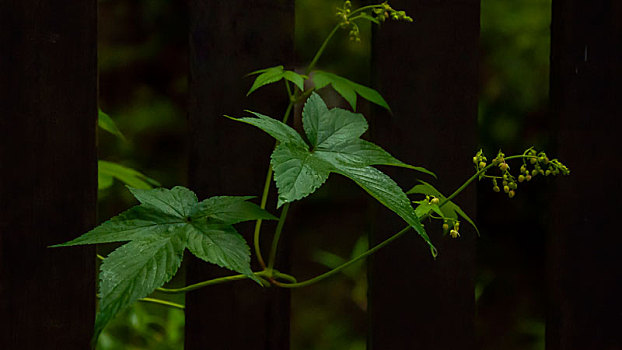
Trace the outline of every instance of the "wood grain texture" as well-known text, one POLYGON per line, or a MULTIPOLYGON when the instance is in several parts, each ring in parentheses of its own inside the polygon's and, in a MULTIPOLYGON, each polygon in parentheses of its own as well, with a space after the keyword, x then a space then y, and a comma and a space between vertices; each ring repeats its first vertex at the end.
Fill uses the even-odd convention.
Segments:
MULTIPOLYGON (((253 195, 260 196, 274 140, 259 130, 227 119, 223 115, 242 116, 246 108, 280 119, 288 104, 283 83, 256 91, 248 99, 245 95, 253 79, 243 77, 247 73, 262 68, 291 63, 293 58, 294 0, 256 0, 252 1, 232 0, 228 1, 192 0, 190 4, 190 101, 189 124, 191 134, 189 184, 202 198, 215 195, 253 195)), ((186 320, 186 349, 203 349, 208 345, 214 349, 289 349, 289 292, 275 288, 263 289, 248 280, 235 283, 211 287, 188 294, 186 320)), ((192 259, 188 265, 188 283, 231 273, 192 259)), ((274 227, 273 223, 264 224, 264 257, 267 257, 269 240, 274 227)), ((252 244, 252 223, 238 226, 248 242, 252 244)), ((283 256, 278 265, 287 268, 287 256, 283 256)), ((268 207, 274 214, 275 201, 270 200, 268 207)))
POLYGON ((622 239, 619 233, 619 199, 622 194, 620 159, 622 155, 618 134, 622 124, 620 120, 620 103, 622 96, 622 5, 616 0, 602 0, 586 2, 572 0, 562 1, 554 0, 553 7, 551 61, 551 99, 558 132, 558 157, 571 169, 571 176, 556 180, 556 195, 552 202, 552 232, 549 242, 548 273, 550 304, 547 326, 546 347, 553 350, 590 349, 622 349, 622 334, 619 329, 622 324, 622 271, 620 267, 620 250, 622 239))
POLYGON ((0 349, 88 349, 93 327, 95 307, 95 249, 82 247, 48 250, 47 245, 68 241, 94 226, 97 188, 95 138, 97 107, 97 71, 96 0, 66 1, 7 0, 0 2, 0 142, 0 325, 0 349))
MULTIPOLYGON (((377 80, 377 87, 393 109, 393 116, 379 111, 372 126, 375 141, 403 161, 430 169, 438 175, 438 189, 448 195, 473 173, 471 159, 476 150, 477 120, 479 1, 392 1, 391 5, 397 9, 403 9, 415 19, 414 23, 389 22, 374 33, 373 59, 377 80)), ((370 348, 375 350, 396 349, 474 349, 474 312, 475 233, 465 222, 461 226, 461 238, 455 240, 440 234, 440 221, 426 223, 426 228, 439 251, 439 257, 434 261, 425 242, 413 233, 379 252, 370 260, 370 348)), ((379 242, 406 226, 394 215, 379 207, 372 242, 379 242)), ((434 180, 415 173, 400 170, 391 172, 406 191, 415 184, 418 177, 430 182, 434 180)), ((471 217, 475 217, 475 188, 469 188, 455 200, 471 217)))

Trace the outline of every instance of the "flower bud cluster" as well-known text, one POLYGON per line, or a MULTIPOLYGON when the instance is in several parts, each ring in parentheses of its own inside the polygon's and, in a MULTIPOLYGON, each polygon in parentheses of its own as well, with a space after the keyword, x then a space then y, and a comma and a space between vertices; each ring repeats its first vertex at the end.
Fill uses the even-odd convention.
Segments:
POLYGON ((452 238, 455 238, 460 237, 459 230, 459 228, 460 222, 456 220, 454 221, 445 220, 443 226, 443 231, 446 235, 448 232, 449 234, 452 238), (452 225, 451 230, 450 228, 450 224, 452 225))
POLYGON ((345 1, 343 7, 337 9, 336 15, 339 19, 341 28, 350 30, 349 35, 350 40, 360 42, 360 30, 358 26, 354 21, 357 19, 364 18, 378 23, 390 19, 400 21, 413 22, 412 18, 406 15, 405 11, 398 11, 392 8, 387 2, 377 5, 366 6, 365 9, 369 9, 371 12, 367 12, 358 10, 352 10, 352 5, 351 1, 345 1))
POLYGON ((545 152, 538 152, 534 149, 530 148, 523 154, 528 158, 528 163, 526 160, 521 168, 521 175, 528 181, 533 177, 540 175, 548 176, 565 175, 569 175, 570 172, 568 168, 556 159, 549 159, 545 152), (528 169, 531 165, 532 169, 528 169))
MULTIPOLYGON (((492 179, 493 191, 498 192, 502 191, 507 194, 509 198, 514 198, 519 183, 528 182, 537 175, 551 176, 560 175, 568 175, 570 172, 567 167, 556 159, 550 160, 544 152, 538 152, 532 148, 530 148, 524 152, 522 156, 514 156, 510 158, 523 158, 523 164, 520 168, 517 178, 510 172, 510 167, 505 158, 505 154, 499 151, 496 157, 492 160, 491 165, 499 170, 500 176, 488 175, 485 170, 480 176, 480 179, 486 177, 492 179)), ((486 167, 486 159, 481 150, 473 157, 473 161, 476 166, 476 171, 480 171, 486 167)))
POLYGON ((390 18, 390 19, 398 21, 400 20, 408 22, 413 22, 413 19, 407 15, 406 15, 405 11, 398 11, 393 9, 387 2, 383 2, 379 7, 373 9, 373 16, 378 20, 382 22, 390 18))

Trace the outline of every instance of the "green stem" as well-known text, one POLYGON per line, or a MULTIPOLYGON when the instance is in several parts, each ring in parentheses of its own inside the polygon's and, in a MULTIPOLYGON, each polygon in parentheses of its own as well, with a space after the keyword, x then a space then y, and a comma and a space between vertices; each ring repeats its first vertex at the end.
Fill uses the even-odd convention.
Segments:
POLYGON ((332 38, 338 30, 340 27, 339 23, 333 29, 330 33, 326 38, 316 53, 314 57, 311 62, 306 69, 305 74, 309 74, 314 67, 324 51, 328 43, 332 38))
POLYGON ((384 6, 377 4, 375 5, 368 5, 357 9, 353 11, 349 14, 349 19, 352 20, 352 16, 358 13, 365 11, 369 9, 377 8, 381 8, 384 6))
MULTIPOLYGON (((263 269, 266 269, 266 264, 261 252, 260 241, 260 232, 263 219, 257 219, 254 230, 254 240, 253 238, 255 253, 258 261, 260 265, 263 269)), ((261 209, 265 209, 269 192, 270 186, 272 180, 273 168, 269 164, 264 184, 260 205, 261 209)), ((290 115, 295 102, 290 99, 290 101, 286 109, 282 122, 286 124, 290 115)))
POLYGON ((279 220, 275 231, 275 235, 274 235, 270 252, 268 266, 268 270, 272 270, 274 266, 275 262, 278 245, 284 224, 288 211, 290 203, 284 203, 279 220))
POLYGON ((185 306, 172 302, 169 301, 152 298, 146 298, 148 297, 140 299, 139 300, 139 301, 153 303, 167 306, 172 307, 183 310, 185 309, 185 306))
MULTIPOLYGON (((188 292, 208 286, 246 279, 249 277, 243 274, 235 275, 217 278, 204 281, 190 285, 180 288, 176 288, 172 289, 168 288, 157 288, 156 290, 160 292, 169 294, 182 293, 188 292)), ((264 270, 259 272, 254 272, 254 275, 261 277, 266 277, 264 270)))
POLYGON ((379 250, 397 239, 403 235, 412 228, 408 226, 403 229, 389 238, 365 252, 358 256, 329 271, 325 273, 305 281, 296 283, 282 283, 275 281, 271 281, 276 285, 280 287, 287 288, 298 288, 307 286, 318 282, 334 275, 353 264, 362 259, 363 259, 379 250))
MULTIPOLYGON (((277 286, 285 288, 295 288, 304 287, 318 282, 334 275, 356 262, 367 257, 387 245, 394 241, 406 233, 412 227, 408 226, 403 229, 379 244, 358 256, 331 270, 325 273, 305 281, 296 283, 282 283, 275 281, 271 281, 277 286)), ((494 165, 491 164, 483 168, 470 178, 448 197, 439 203, 440 208, 460 193, 470 184, 479 177, 479 175, 494 165)), ((517 155, 504 158, 507 160, 530 157, 532 156, 517 155)), ((429 215, 427 214, 419 218, 421 222, 429 215)))

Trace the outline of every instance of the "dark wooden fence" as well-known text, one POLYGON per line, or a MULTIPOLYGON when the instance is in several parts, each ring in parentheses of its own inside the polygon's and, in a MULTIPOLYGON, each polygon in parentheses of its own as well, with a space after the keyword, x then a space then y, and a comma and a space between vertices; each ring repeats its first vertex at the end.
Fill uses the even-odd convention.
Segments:
MULTIPOLYGON (((73 248, 61 251, 47 250, 46 245, 66 240, 94 225, 96 193, 95 162, 96 70, 96 1, 4 0, 0 3, 0 296, 0 349, 85 349, 88 345, 93 320, 95 283, 93 248, 73 248)), ((551 233, 548 250, 549 302, 546 349, 621 349, 622 283, 618 210, 621 196, 619 132, 622 70, 622 4, 616 0, 553 0, 551 63, 551 98, 559 155, 574 172, 559 183, 550 211, 551 233)), ((377 111, 372 120, 374 138, 402 159, 415 159, 439 173, 446 192, 472 171, 468 160, 476 146, 478 72, 479 0, 417 1, 394 0, 393 4, 417 16, 416 29, 407 30, 390 23, 374 35, 372 66, 375 83, 390 102, 395 114, 390 118, 377 111)), ((190 185, 202 196, 221 194, 248 194, 260 188, 272 142, 251 129, 230 124, 219 116, 249 107, 279 115, 287 102, 266 104, 265 94, 241 105, 246 84, 239 78, 254 68, 285 62, 293 65, 294 0, 215 1, 191 0, 189 4, 190 89, 189 126, 191 141, 190 185)), ((435 263, 417 237, 408 237, 380 252, 370 261, 369 347, 375 349, 475 349, 474 295, 475 236, 465 229, 461 240, 443 240, 433 232, 442 254, 435 263)), ((289 292, 274 288, 260 291, 241 281, 188 294, 187 300, 186 349, 196 349, 289 349, 289 292)), ((375 243, 401 224, 378 207, 376 216, 381 225, 370 238, 375 243)), ((188 283, 217 275, 218 271, 192 261, 188 268, 188 283)), ((462 196, 461 204, 472 214, 475 208, 474 189, 462 196)), ((288 256, 284 256, 279 266, 288 266, 288 256)))
POLYGON ((0 6, 0 151, 0 349, 86 349, 88 345, 94 319, 95 291, 94 247, 63 250, 46 249, 48 245, 68 240, 94 226, 97 190, 95 126, 97 113, 97 13, 96 1, 41 1, 3 0, 0 6))

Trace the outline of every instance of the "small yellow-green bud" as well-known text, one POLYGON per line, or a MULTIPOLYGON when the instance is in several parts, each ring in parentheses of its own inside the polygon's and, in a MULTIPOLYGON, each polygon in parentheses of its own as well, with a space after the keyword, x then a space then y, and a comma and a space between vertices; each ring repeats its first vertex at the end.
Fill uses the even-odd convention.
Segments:
POLYGON ((456 238, 460 236, 459 232, 456 230, 452 229, 450 232, 450 236, 453 238, 456 238))
POLYGON ((515 191, 513 190, 509 191, 508 194, 509 198, 513 198, 515 195, 515 191))
POLYGON ((525 176, 523 175, 519 175, 518 177, 518 181, 522 183, 525 179, 525 176))
POLYGON ((435 197, 433 197, 430 202, 431 204, 438 205, 440 201, 439 198, 435 197))
POLYGON ((503 188, 505 193, 508 193, 510 190, 509 186, 505 185, 507 186, 503 186, 505 187, 503 188))
POLYGON ((506 163, 504 162, 500 164, 499 167, 501 170, 502 171, 507 171, 509 169, 509 165, 506 163))

